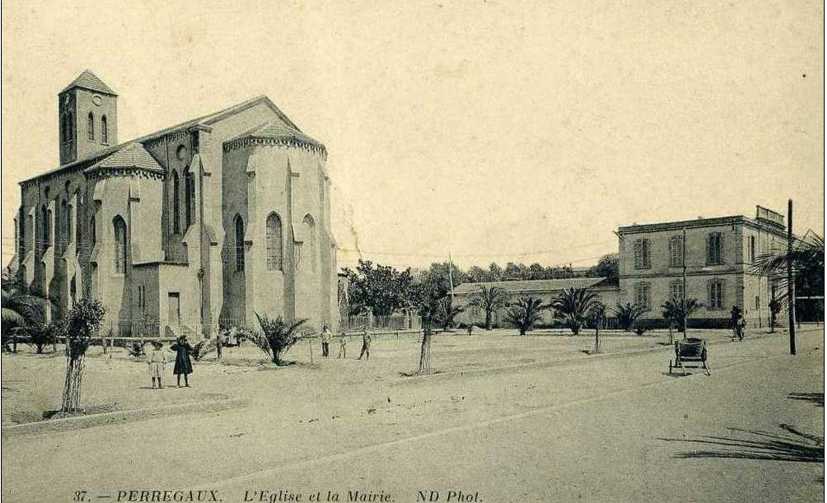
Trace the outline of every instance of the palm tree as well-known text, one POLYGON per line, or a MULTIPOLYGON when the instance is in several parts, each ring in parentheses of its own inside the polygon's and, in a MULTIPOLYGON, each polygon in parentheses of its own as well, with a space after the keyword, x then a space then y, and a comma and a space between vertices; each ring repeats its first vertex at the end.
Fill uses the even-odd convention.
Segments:
POLYGON ((485 330, 491 330, 492 320, 492 314, 498 310, 504 307, 507 300, 507 294, 505 290, 501 288, 493 286, 487 287, 481 284, 479 291, 472 296, 469 301, 468 305, 484 310, 485 314, 485 330))
POLYGON ((555 316, 564 319, 571 330, 573 335, 578 335, 580 329, 587 320, 591 311, 599 301, 596 293, 593 292, 587 288, 569 288, 564 290, 554 299, 553 299, 549 306, 555 310, 555 316))
POLYGON ((307 321, 306 319, 300 319, 293 322, 287 322, 280 316, 275 319, 256 313, 262 332, 256 333, 253 337, 253 341, 259 349, 270 357, 272 362, 277 365, 282 365, 281 355, 294 345, 298 340, 296 333, 299 327, 307 321))
POLYGON ((0 279, 2 287, 2 301, 3 347, 6 349, 10 335, 19 333, 26 334, 30 331, 40 331, 44 324, 46 309, 51 303, 46 297, 30 291, 23 283, 9 275, 4 273, 0 279))
POLYGON ((593 354, 600 353, 600 347, 599 332, 601 324, 605 318, 606 307, 601 301, 595 301, 588 313, 588 318, 595 330, 595 342, 593 354))
POLYGON ((669 323, 670 337, 670 345, 674 342, 672 334, 672 327, 677 326, 679 332, 685 333, 684 319, 689 317, 696 310, 704 305, 694 298, 686 298, 686 316, 684 316, 683 299, 678 299, 673 297, 662 304, 662 316, 669 323))
POLYGON ((616 316, 619 324, 624 331, 630 331, 638 318, 649 309, 637 304, 626 303, 626 305, 618 304, 614 310, 616 316))
POLYGON ((511 306, 506 314, 506 321, 518 328, 520 335, 525 335, 526 332, 531 330, 533 327, 542 317, 541 313, 544 308, 541 299, 528 296, 518 300, 516 304, 511 306))
POLYGON ((812 232, 808 232, 803 239, 797 239, 791 250, 774 251, 757 256, 752 271, 769 277, 775 280, 779 291, 775 299, 784 304, 789 304, 789 299, 786 273, 788 260, 792 262, 792 269, 795 280, 794 288, 800 292, 822 292, 824 288, 824 238, 812 232))

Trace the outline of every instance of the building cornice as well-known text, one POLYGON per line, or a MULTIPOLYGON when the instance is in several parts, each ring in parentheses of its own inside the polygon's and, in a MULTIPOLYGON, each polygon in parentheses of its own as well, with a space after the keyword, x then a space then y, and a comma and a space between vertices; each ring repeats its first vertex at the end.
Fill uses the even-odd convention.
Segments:
POLYGON ((319 154, 323 159, 327 160, 327 151, 323 145, 317 145, 294 138, 289 139, 279 138, 266 138, 249 136, 243 138, 235 139, 224 143, 223 148, 225 153, 237 149, 252 146, 271 146, 287 148, 298 148, 319 154))

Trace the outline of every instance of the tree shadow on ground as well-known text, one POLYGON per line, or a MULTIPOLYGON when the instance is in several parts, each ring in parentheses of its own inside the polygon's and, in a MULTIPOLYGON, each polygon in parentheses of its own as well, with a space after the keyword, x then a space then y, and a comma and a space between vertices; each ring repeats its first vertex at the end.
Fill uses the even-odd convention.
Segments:
POLYGON ((790 393, 788 396, 789 399, 813 402, 816 406, 820 407, 824 407, 824 393, 790 393))
POLYGON ((805 433, 788 424, 781 424, 778 426, 787 433, 776 433, 729 428, 730 436, 707 436, 691 439, 660 438, 660 440, 671 442, 683 442, 703 446, 704 449, 678 453, 672 457, 682 459, 711 458, 746 459, 759 460, 805 462, 824 462, 824 447, 823 438, 805 433))

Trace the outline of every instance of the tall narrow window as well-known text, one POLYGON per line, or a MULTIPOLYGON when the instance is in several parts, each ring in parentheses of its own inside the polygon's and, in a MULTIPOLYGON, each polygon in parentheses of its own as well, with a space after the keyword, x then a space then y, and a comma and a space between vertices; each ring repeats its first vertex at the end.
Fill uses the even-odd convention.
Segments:
POLYGON ((21 206, 19 222, 18 240, 19 254, 22 262, 22 258, 25 257, 26 251, 26 217, 21 206))
POLYGON ((750 260, 751 262, 755 262, 756 258, 756 237, 754 236, 749 236, 749 254, 750 260))
POLYGON ((708 287, 708 304, 709 309, 723 309, 725 304, 724 295, 724 289, 725 285, 724 280, 718 279, 709 280, 708 287))
POLYGON ((126 269, 127 255, 127 229, 124 220, 120 216, 116 216, 113 222, 114 230, 114 255, 115 273, 124 273, 126 269))
POLYGON ((108 144, 108 125, 107 118, 104 114, 101 118, 101 142, 104 144, 108 144))
POLYGON ((683 282, 679 280, 677 281, 673 281, 670 285, 670 293, 671 299, 675 300, 682 303, 683 301, 683 282))
POLYGON ((94 113, 90 112, 87 119, 87 131, 89 140, 95 140, 95 126, 94 113))
POLYGON ((68 236, 70 228, 68 220, 69 212, 67 201, 65 199, 61 201, 59 220, 60 226, 59 235, 57 239, 59 243, 58 248, 61 253, 65 248, 69 240, 68 236))
POLYGON ((271 271, 283 270, 282 257, 282 225, 279 217, 276 213, 272 213, 267 217, 266 224, 266 241, 267 263, 267 269, 271 271))
POLYGON ((195 185, 192 173, 188 166, 184 173, 185 195, 185 229, 187 229, 194 223, 195 209, 195 185))
POLYGON ((67 137, 66 142, 70 142, 73 140, 74 136, 74 123, 73 116, 70 112, 68 115, 67 113, 67 137))
POLYGON ((96 226, 95 217, 93 216, 90 220, 90 240, 93 247, 96 243, 96 226))
POLYGON ((648 239, 639 239, 634 242, 634 249, 635 269, 648 269, 651 267, 650 260, 650 247, 648 239))
POLYGON ((683 267, 683 240, 682 236, 674 236, 669 240, 670 254, 670 267, 683 267))
POLYGON ((172 175, 173 195, 172 215, 173 223, 173 234, 180 234, 180 182, 176 171, 173 171, 172 175))
POLYGON ((712 232, 707 235, 707 265, 719 265, 723 264, 723 256, 722 252, 723 248, 722 243, 723 237, 720 232, 712 232))
POLYGON ((237 215, 235 219, 235 264, 237 272, 241 272, 245 269, 244 246, 244 224, 240 215, 237 215))
POLYGON ((315 224, 313 217, 307 213, 302 221, 305 228, 307 243, 307 253, 309 265, 309 269, 312 273, 316 271, 318 258, 318 250, 316 241, 315 224))
POLYGON ((635 293, 635 303, 643 309, 648 310, 651 308, 650 295, 650 285, 647 283, 640 283, 636 286, 635 293))

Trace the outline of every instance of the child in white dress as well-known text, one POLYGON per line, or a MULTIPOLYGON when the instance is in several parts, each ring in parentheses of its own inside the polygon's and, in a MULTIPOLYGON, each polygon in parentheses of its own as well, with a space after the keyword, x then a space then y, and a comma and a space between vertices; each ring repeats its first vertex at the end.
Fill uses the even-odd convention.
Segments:
POLYGON ((162 351, 162 343, 158 342, 152 342, 153 348, 147 357, 147 361, 148 363, 150 376, 152 380, 152 387, 155 388, 156 378, 157 380, 157 385, 158 389, 162 389, 162 378, 167 358, 165 352, 162 351))

